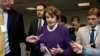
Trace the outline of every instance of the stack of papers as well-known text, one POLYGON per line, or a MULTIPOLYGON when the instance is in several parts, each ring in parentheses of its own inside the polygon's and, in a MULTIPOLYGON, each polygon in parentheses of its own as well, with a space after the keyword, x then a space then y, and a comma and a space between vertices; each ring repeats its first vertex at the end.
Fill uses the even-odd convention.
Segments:
POLYGON ((50 52, 45 45, 45 49, 46 51, 43 56, 52 56, 50 52))

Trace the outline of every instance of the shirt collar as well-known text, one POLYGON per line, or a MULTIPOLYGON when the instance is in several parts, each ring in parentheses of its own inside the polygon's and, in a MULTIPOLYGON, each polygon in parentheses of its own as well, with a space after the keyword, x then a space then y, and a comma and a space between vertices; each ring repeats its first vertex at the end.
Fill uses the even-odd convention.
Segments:
POLYGON ((58 25, 58 23, 56 23, 53 28, 54 29, 50 29, 48 25, 47 26, 47 30, 50 32, 54 31, 57 27, 58 25))
MULTIPOLYGON (((98 23, 94 29, 97 31, 98 29, 98 23)), ((89 27, 90 30, 93 28, 89 27)))

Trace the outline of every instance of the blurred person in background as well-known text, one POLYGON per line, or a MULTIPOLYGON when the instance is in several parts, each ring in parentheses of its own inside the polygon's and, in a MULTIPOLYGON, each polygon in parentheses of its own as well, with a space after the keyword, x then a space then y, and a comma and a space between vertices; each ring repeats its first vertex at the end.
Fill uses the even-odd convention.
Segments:
POLYGON ((69 31, 71 36, 71 40, 76 41, 77 33, 80 26, 80 20, 79 16, 73 16, 70 22, 71 22, 71 26, 73 27, 69 28, 69 31))
MULTIPOLYGON (((31 36, 32 38, 32 36, 37 34, 37 30, 41 28, 42 27, 44 26, 42 25, 46 25, 45 16, 44 17, 46 5, 42 3, 40 3, 36 5, 36 10, 37 18, 36 19, 34 18, 32 22, 30 24, 28 35, 29 38, 31 36)), ((36 56, 35 53, 34 48, 34 44, 28 43, 27 42, 26 49, 26 56, 36 56)))
MULTIPOLYGON (((71 26, 73 27, 69 28, 69 31, 71 38, 72 41, 76 41, 77 33, 80 26, 80 20, 79 16, 73 16, 70 22, 71 22, 71 26)), ((74 52, 71 54, 74 56, 80 56, 80 55, 74 52)))
POLYGON ((67 22, 67 17, 65 15, 61 15, 59 21, 59 23, 65 25, 65 27, 70 28, 71 27, 67 22))

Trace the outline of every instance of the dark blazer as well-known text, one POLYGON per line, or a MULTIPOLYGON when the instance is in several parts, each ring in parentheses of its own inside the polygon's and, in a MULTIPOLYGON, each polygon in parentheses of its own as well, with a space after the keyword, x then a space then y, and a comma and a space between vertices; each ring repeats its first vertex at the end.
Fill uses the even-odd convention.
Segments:
MULTIPOLYGON (((29 29, 28 36, 31 35, 36 35, 37 34, 38 26, 38 19, 34 19, 31 23, 29 29)), ((45 20, 46 19, 42 19, 44 20, 44 25, 46 25, 47 24, 45 20)))
POLYGON ((71 40, 76 41, 75 29, 73 28, 69 28, 69 32, 71 37, 71 40))
MULTIPOLYGON (((75 29, 71 27, 70 29, 69 27, 69 31, 71 39, 71 40, 76 41, 75 29)), ((73 56, 80 56, 80 54, 76 54, 73 50, 72 55, 73 56)))
POLYGON ((28 34, 28 36, 31 35, 36 35, 38 28, 38 19, 35 19, 31 22, 28 34))
MULTIPOLYGON (((38 30, 38 19, 34 19, 31 23, 29 29, 28 36, 32 35, 36 35, 38 30)), ((34 45, 34 44, 27 43, 26 48, 26 50, 31 52, 32 52, 31 55, 31 56, 35 56, 34 45), (30 50, 31 48, 31 51, 30 50)), ((46 25, 46 21, 44 19, 44 25, 46 25)))
POLYGON ((9 43, 11 51, 12 56, 21 56, 20 44, 18 43, 25 42, 25 35, 24 31, 23 18, 22 14, 21 14, 17 12, 12 9, 6 12, 8 12, 8 18, 7 25, 8 35, 9 43))

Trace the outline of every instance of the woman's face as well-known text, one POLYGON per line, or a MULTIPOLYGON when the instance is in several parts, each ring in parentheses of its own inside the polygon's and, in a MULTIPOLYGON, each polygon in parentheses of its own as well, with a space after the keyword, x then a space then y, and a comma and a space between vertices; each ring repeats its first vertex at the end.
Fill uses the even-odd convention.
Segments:
POLYGON ((79 26, 80 28, 80 23, 76 22, 78 21, 74 21, 71 23, 73 28, 76 30, 78 30, 79 26))
POLYGON ((53 27, 57 22, 57 17, 55 16, 51 17, 46 11, 46 18, 47 24, 49 27, 53 27))

